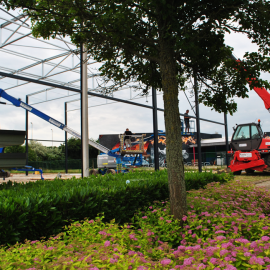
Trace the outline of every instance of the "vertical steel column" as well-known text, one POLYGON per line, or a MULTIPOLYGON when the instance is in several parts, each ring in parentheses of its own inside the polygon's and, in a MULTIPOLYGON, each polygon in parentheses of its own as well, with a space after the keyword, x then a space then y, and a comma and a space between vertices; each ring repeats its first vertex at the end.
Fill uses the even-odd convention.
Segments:
POLYGON ((229 158, 228 153, 229 149, 228 138, 228 130, 227 119, 227 115, 228 114, 224 113, 224 119, 225 129, 225 133, 226 149, 226 164, 228 168, 229 164, 229 158))
MULTIPOLYGON (((67 137, 67 133, 65 130, 65 171, 67 175, 68 172, 68 152, 67 137)), ((64 106, 65 112, 65 124, 67 127, 67 103, 66 101, 64 106)))
MULTIPOLYGON (((25 145, 26 153, 26 165, 28 165, 28 110, 26 110, 26 123, 25 127, 26 131, 26 147, 25 145)), ((26 104, 28 104, 29 98, 30 97, 26 96, 26 104)), ((28 171, 26 171, 25 174, 28 175, 28 171)))
POLYGON ((156 90, 153 86, 152 89, 152 97, 153 115, 153 123, 154 141, 154 158, 155 170, 159 170, 159 161, 158 144, 158 129, 157 112, 157 105, 156 90))
POLYGON ((201 149, 201 141, 200 126, 200 122, 199 117, 200 119, 199 110, 198 93, 198 86, 196 73, 194 70, 194 86, 195 98, 196 114, 196 118, 197 134, 198 158, 198 166, 199 172, 202 172, 202 166, 201 149))
POLYGON ((81 45, 81 55, 80 59, 81 75, 81 132, 82 154, 82 177, 88 177, 89 175, 89 147, 88 143, 89 139, 88 132, 88 100, 87 69, 87 51, 84 45, 82 43, 81 45))

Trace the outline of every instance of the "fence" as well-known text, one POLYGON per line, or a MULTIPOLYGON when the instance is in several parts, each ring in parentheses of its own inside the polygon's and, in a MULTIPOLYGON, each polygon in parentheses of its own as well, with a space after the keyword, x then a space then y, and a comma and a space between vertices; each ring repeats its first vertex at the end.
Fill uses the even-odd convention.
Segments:
MULTIPOLYGON (((41 168, 44 170, 64 170, 65 168, 65 160, 54 160, 52 161, 30 161, 29 160, 28 165, 33 167, 36 168, 41 168)), ((72 160, 68 160, 68 169, 81 169, 82 165, 81 160, 79 159, 74 159, 72 160)), ((89 159, 89 168, 97 168, 97 159, 95 158, 91 159, 89 159)))
MULTIPOLYGON (((214 165, 219 166, 225 166, 226 164, 226 153, 225 151, 223 152, 203 152, 202 155, 202 166, 210 166, 214 165)), ((198 166, 198 153, 192 154, 194 153, 187 153, 184 149, 183 153, 184 165, 191 166, 198 166)), ((159 166, 162 167, 166 167, 166 154, 160 151, 159 156, 159 166)), ((148 165, 147 162, 145 166, 147 166, 153 167, 154 165, 154 157, 153 153, 152 153, 150 158, 146 161, 150 164, 148 165)))
MULTIPOLYGON (((202 155, 202 165, 205 166, 209 166, 213 165, 220 166, 225 166, 226 164, 226 153, 225 151, 223 152, 202 152, 201 157, 202 155)), ((198 164, 198 155, 199 154, 195 153, 195 164, 194 161, 194 154, 192 153, 188 153, 188 158, 184 159, 184 164, 186 165, 193 166, 197 166, 198 164)), ((187 155, 186 156, 187 158, 187 155)))

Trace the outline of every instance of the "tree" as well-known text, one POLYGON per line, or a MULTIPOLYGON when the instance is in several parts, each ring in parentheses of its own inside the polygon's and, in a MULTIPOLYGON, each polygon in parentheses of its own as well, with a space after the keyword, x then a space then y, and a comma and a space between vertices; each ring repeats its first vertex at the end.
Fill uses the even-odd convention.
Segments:
POLYGON ((35 161, 60 160, 64 159, 64 156, 61 150, 57 147, 47 147, 38 142, 34 141, 31 141, 29 144, 29 149, 31 149, 36 155, 36 160, 32 160, 35 161))
MULTIPOLYGON (((183 161, 182 156, 182 146, 178 96, 179 88, 183 90, 185 81, 195 75, 206 87, 199 97, 200 101, 208 106, 212 106, 215 110, 233 113, 238 108, 232 97, 247 97, 248 88, 246 81, 246 77, 259 78, 260 70, 268 71, 270 63, 268 57, 269 49, 270 3, 265 0, 222 0, 218 1, 206 0, 191 0, 187 1, 179 0, 120 0, 116 1, 106 0, 68 0, 62 1, 48 0, 2 0, 8 8, 20 7, 31 17, 33 25, 33 33, 36 37, 53 38, 58 34, 69 35, 72 41, 80 47, 81 42, 85 44, 90 55, 98 61, 103 63, 100 69, 101 73, 107 78, 108 85, 103 86, 110 90, 136 80, 141 82, 141 86, 145 94, 152 86, 163 91, 165 124, 167 141, 167 161, 171 211, 175 218, 181 218, 187 211, 183 161), (257 53, 246 54, 245 58, 238 67, 239 73, 235 68, 235 63, 230 57, 232 49, 225 45, 224 40, 225 32, 233 31, 246 34, 251 40, 259 45, 259 49, 257 53), (110 86, 109 81, 115 82, 110 86)), ((267 82, 258 79, 257 86, 270 86, 267 82)))
MULTIPOLYGON (((68 158, 73 159, 81 159, 81 140, 73 137, 72 137, 67 140, 68 149, 68 158)), ((90 145, 89 146, 89 158, 97 158, 98 152, 98 150, 90 145)), ((62 143, 59 147, 64 155, 65 152, 65 145, 63 144, 62 143)))
MULTIPOLYGON (((13 146, 5 147, 4 152, 7 153, 25 153, 25 145, 15 145, 13 146)), ((35 152, 30 148, 32 147, 29 147, 28 150, 28 160, 31 161, 35 161, 37 160, 37 156, 35 152)))

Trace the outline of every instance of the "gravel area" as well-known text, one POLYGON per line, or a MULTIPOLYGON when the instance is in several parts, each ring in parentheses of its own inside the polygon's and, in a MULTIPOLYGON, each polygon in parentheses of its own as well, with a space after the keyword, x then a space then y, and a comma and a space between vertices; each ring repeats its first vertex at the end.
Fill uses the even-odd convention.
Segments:
MULTIPOLYGON (((15 182, 25 182, 23 183, 31 182, 39 180, 41 180, 41 178, 40 174, 36 174, 30 173, 29 174, 27 177, 25 174, 10 174, 12 175, 4 180, 2 179, 4 178, 0 178, 0 184, 4 182, 10 181, 15 182)), ((56 173, 45 173, 44 175, 43 173, 43 178, 46 180, 53 180, 59 175, 56 173)), ((80 178, 81 176, 81 174, 69 174, 61 173, 61 179, 69 179, 73 177, 80 178)))

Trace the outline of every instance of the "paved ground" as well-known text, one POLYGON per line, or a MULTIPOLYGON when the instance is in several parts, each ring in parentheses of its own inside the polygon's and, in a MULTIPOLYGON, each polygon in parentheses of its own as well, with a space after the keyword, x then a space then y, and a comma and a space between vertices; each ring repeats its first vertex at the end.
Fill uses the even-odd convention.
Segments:
POLYGON ((270 190, 270 179, 266 179, 266 180, 259 181, 254 183, 257 187, 262 187, 266 189, 266 190, 270 190))
MULTIPOLYGON (((0 184, 3 182, 11 181, 18 182, 25 182, 23 183, 30 182, 40 180, 41 178, 40 174, 36 174, 30 173, 29 174, 27 177, 25 174, 10 174, 12 175, 4 180, 2 179, 4 178, 0 178, 0 184)), ((56 173, 44 173, 43 176, 45 180, 52 180, 56 178, 58 174, 56 173)), ((81 174, 67 174, 61 173, 61 179, 69 179, 73 177, 80 178, 81 176, 81 174)))

